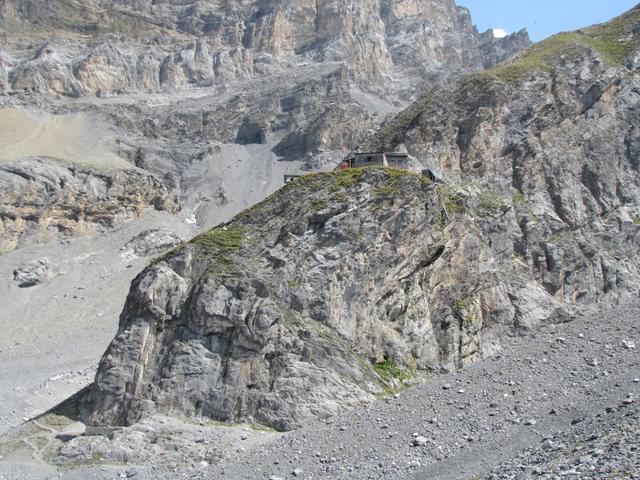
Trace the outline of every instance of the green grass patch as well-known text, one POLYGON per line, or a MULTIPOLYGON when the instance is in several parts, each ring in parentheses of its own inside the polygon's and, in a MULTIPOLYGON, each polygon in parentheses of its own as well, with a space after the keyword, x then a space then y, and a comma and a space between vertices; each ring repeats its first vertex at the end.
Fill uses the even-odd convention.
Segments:
POLYGON ((359 182, 362 175, 365 169, 359 168, 351 168, 353 169, 341 170, 334 173, 334 177, 332 187, 332 191, 337 191, 343 189, 349 189, 355 186, 359 182))
POLYGON ((527 203, 527 199, 521 191, 516 191, 512 196, 512 201, 514 205, 523 205, 527 203))
POLYGON ((474 300, 471 298, 459 298, 454 301, 455 308, 459 315, 462 318, 464 326, 468 326, 472 324, 476 317, 474 309, 474 300))
POLYGON ((326 175, 326 173, 320 172, 315 172, 317 173, 312 173, 306 174, 294 179, 294 180, 285 186, 289 185, 302 184, 306 184, 326 175))
POLYGON ((633 221, 634 224, 636 225, 640 225, 640 216, 636 216, 633 221))
POLYGON ((445 208, 448 215, 462 214, 466 212, 466 208, 464 203, 464 199, 459 193, 447 186, 442 185, 438 187, 438 191, 442 199, 444 208, 445 208))
POLYGON ((213 249, 222 250, 228 252, 235 252, 240 248, 244 232, 242 228, 233 226, 225 227, 223 226, 214 228, 193 239, 191 243, 206 249, 213 249))
POLYGON ((343 193, 335 193, 332 198, 336 203, 346 203, 348 199, 346 195, 343 193))
POLYGON ((275 433, 278 431, 273 428, 259 423, 252 423, 250 426, 251 429, 255 431, 270 433, 275 433))
POLYGON ((93 452, 89 461, 88 464, 101 464, 106 462, 106 459, 102 453, 97 452, 93 452))
POLYGON ((236 252, 241 247, 244 234, 244 229, 236 226, 220 226, 212 229, 200 235, 192 240, 191 243, 199 247, 209 257, 214 259, 218 264, 229 265, 232 263, 232 254, 236 252))
POLYGON ((490 211, 494 211, 501 210, 509 206, 508 202, 501 196, 493 192, 484 192, 480 195, 479 202, 479 207, 483 210, 490 211))
POLYGON ((444 203, 448 214, 461 214, 466 212, 466 208, 462 202, 459 198, 454 198, 444 203))
POLYGON ((421 185, 424 186, 431 186, 435 183, 427 177, 422 175, 420 175, 419 177, 421 185))
POLYGON ((383 362, 374 364, 373 367, 375 371, 385 382, 390 383, 398 382, 401 384, 405 381, 414 377, 413 373, 409 370, 398 367, 392 359, 385 359, 383 362))
POLYGON ((328 203, 326 200, 322 199, 317 199, 313 201, 312 201, 311 205, 314 210, 316 211, 320 211, 325 209, 328 207, 328 203))
POLYGON ((411 175, 411 173, 406 170, 390 167, 383 167, 383 171, 388 175, 389 181, 398 181, 404 177, 408 176, 406 175, 411 175))
POLYGON ((386 167, 383 169, 387 177, 385 185, 380 186, 376 187, 374 191, 376 195, 383 196, 391 196, 396 195, 401 192, 402 186, 402 179, 406 172, 396 169, 386 167))
POLYGON ((640 8, 634 10, 607 23, 576 31, 560 33, 534 45, 521 56, 510 62, 487 71, 474 74, 475 77, 495 76, 509 83, 519 83, 525 75, 533 71, 548 71, 552 70, 551 61, 563 55, 574 55, 585 49, 595 50, 602 58, 604 62, 612 66, 621 66, 629 55, 640 42, 637 35, 632 34, 633 27, 640 15, 640 8))
POLYGON ((614 65, 621 65, 640 42, 637 35, 633 30, 640 17, 640 9, 633 9, 633 10, 606 23, 576 32, 587 37, 583 40, 592 48, 599 52, 603 57, 604 62, 614 65))
POLYGON ((472 300, 470 299, 459 298, 455 300, 455 306, 458 311, 462 311, 471 308, 472 304, 472 300))

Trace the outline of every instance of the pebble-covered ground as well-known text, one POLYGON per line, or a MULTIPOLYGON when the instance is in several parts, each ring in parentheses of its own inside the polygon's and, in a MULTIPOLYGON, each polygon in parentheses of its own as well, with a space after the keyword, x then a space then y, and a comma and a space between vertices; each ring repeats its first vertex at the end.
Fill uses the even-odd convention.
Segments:
POLYGON ((639 424, 640 390, 640 304, 634 304, 584 316, 570 323, 545 328, 535 336, 512 338, 499 356, 471 366, 455 374, 439 376, 390 398, 348 412, 323 422, 312 423, 297 431, 274 435, 250 429, 236 429, 238 440, 214 462, 202 462, 186 448, 193 438, 176 439, 175 444, 184 446, 179 464, 82 467, 67 470, 35 469, 0 463, 0 479, 62 478, 75 479, 283 479, 489 479, 640 478, 639 424))
POLYGON ((324 424, 317 424, 287 435, 260 452, 252 452, 233 461, 224 462, 205 478, 241 478, 244 471, 251 478, 292 477, 297 470, 301 478, 376 479, 380 478, 455 479, 482 477, 502 462, 515 463, 519 477, 512 477, 507 466, 494 472, 500 478, 529 478, 561 469, 562 462, 571 463, 573 451, 583 440, 573 430, 591 425, 587 437, 599 434, 607 455, 602 455, 598 469, 611 472, 610 476, 592 478, 633 478, 640 476, 640 453, 635 448, 637 441, 621 448, 606 447, 608 431, 633 441, 638 435, 637 399, 640 393, 640 356, 636 346, 640 346, 640 308, 628 306, 588 316, 571 323, 546 328, 535 337, 515 338, 498 357, 470 367, 457 374, 440 377, 389 400, 345 414, 324 424), (534 453, 543 448, 557 431, 562 439, 553 444, 559 458, 557 462, 541 454, 548 464, 541 463, 534 453), (518 456, 527 448, 533 448, 531 455, 518 456))
POLYGON ((591 418, 577 418, 572 421, 572 427, 564 431, 547 437, 540 443, 523 451, 515 458, 494 468, 485 478, 490 480, 505 479, 524 479, 528 478, 553 479, 565 478, 598 480, 605 479, 640 479, 640 413, 635 401, 631 404, 612 405, 604 411, 591 418))

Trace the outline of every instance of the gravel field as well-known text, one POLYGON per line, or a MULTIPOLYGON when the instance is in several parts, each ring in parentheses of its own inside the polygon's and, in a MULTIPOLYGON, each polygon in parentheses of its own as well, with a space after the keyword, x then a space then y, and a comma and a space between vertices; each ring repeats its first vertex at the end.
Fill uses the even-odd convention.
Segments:
MULTIPOLYGON (((639 310, 637 306, 626 306, 589 315, 574 322, 545 329, 536 337, 517 338, 497 357, 472 366, 457 374, 439 377, 399 396, 341 416, 326 424, 314 425, 288 435, 261 452, 254 452, 222 465, 206 478, 242 478, 243 472, 251 472, 250 478, 291 477, 295 469, 303 470, 302 478, 328 478, 371 479, 375 478, 456 479, 482 477, 498 464, 515 461, 519 478, 532 478, 534 471, 553 472, 556 468, 552 463, 542 464, 532 455, 519 456, 523 450, 537 445, 559 431, 569 446, 559 452, 559 462, 571 462, 569 453, 573 448, 575 427, 583 428, 577 420, 588 419, 593 434, 609 430, 626 431, 630 439, 638 436, 637 398, 640 393, 640 359, 634 345, 638 343, 639 310), (631 412, 629 417, 618 411, 631 412)), ((612 453, 601 468, 612 472, 620 465, 634 465, 631 475, 639 475, 640 454, 637 450, 623 449, 612 453)))
POLYGON ((536 336, 514 338, 499 355, 454 374, 439 376, 396 395, 322 422, 311 423, 299 430, 283 434, 249 428, 218 426, 203 422, 189 429, 175 427, 174 447, 178 454, 170 462, 161 464, 83 466, 58 470, 27 459, 0 462, 0 479, 187 479, 266 479, 291 478, 318 479, 381 479, 640 478, 638 397, 640 393, 640 360, 638 356, 640 304, 634 303, 584 315, 570 323, 545 328, 536 336), (215 461, 205 462, 193 445, 208 442, 216 449, 215 461))

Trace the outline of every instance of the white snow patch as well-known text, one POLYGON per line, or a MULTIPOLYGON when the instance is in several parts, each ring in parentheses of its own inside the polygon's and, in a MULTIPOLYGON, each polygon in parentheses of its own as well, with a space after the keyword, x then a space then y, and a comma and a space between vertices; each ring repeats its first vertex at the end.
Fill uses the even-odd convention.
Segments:
POLYGON ((493 34, 494 38, 499 39, 504 38, 509 35, 509 33, 503 29, 499 28, 494 28, 493 30, 493 34))

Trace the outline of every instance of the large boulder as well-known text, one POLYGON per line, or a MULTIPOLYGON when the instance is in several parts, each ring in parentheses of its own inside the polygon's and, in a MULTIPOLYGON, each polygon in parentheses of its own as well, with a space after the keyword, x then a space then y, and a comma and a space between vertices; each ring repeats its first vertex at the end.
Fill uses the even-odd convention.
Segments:
POLYGON ((156 255, 170 249, 176 245, 184 241, 180 235, 166 229, 150 229, 142 232, 134 237, 121 249, 123 257, 131 257, 136 256, 140 257, 156 255))
POLYGON ((32 287, 46 282, 53 278, 56 274, 56 270, 55 267, 48 258, 40 258, 27 263, 16 268, 13 274, 13 279, 17 282, 19 287, 23 288, 32 287))

